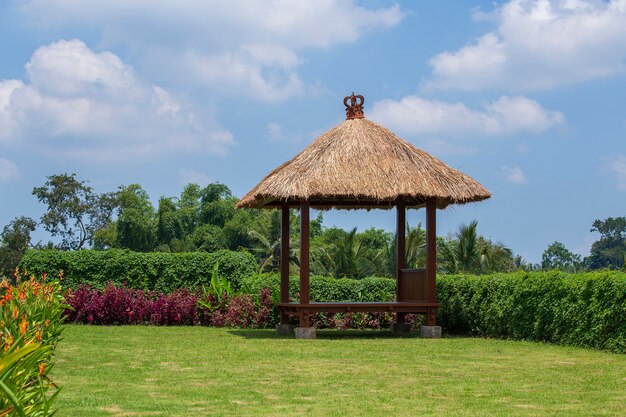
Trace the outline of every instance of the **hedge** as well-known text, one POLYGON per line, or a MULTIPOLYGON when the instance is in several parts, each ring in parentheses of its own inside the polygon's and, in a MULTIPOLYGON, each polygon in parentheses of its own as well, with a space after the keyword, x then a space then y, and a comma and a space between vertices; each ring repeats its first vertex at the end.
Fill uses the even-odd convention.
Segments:
POLYGON ((19 265, 20 270, 37 275, 45 272, 50 275, 56 275, 62 270, 64 274, 62 283, 67 288, 75 288, 82 283, 101 289, 109 282, 135 289, 168 292, 181 288, 194 288, 210 282, 212 270, 215 263, 219 263, 219 272, 229 280, 235 289, 239 288, 244 277, 254 274, 257 268, 257 263, 253 255, 247 252, 236 252, 223 250, 212 253, 199 252, 187 253, 164 253, 158 252, 148 253, 134 252, 129 250, 112 249, 104 251, 91 250, 69 251, 47 250, 31 250, 26 253, 19 265))
MULTIPOLYGON (((395 299, 395 279, 390 278, 370 277, 360 279, 340 278, 334 278, 319 276, 310 276, 310 296, 312 301, 325 302, 335 301, 339 302, 348 301, 360 302, 391 301, 395 299)), ((269 273, 253 275, 244 279, 243 283, 245 290, 252 294, 258 294, 261 288, 270 288, 273 300, 277 303, 280 297, 280 279, 278 275, 269 273)), ((296 300, 299 289, 299 276, 290 276, 290 297, 296 300)))
MULTIPOLYGON (((438 276, 437 284, 438 300, 441 304, 437 321, 446 333, 461 334, 489 337, 539 341, 575 346, 590 347, 617 352, 626 353, 626 272, 607 271, 572 274, 555 271, 545 272, 523 272, 477 276, 470 275, 438 276)), ((311 280, 311 299, 315 301, 392 301, 395 293, 395 281, 389 278, 337 279, 313 276, 311 280)), ((244 287, 256 292, 263 287, 270 287, 274 301, 279 297, 279 279, 277 275, 266 274, 252 276, 244 280, 244 287)), ((299 283, 298 277, 290 277, 290 291, 292 299, 296 299, 299 283)))
POLYGON ((443 276, 438 281, 438 298, 442 305, 439 314, 439 322, 446 332, 537 341, 595 348, 626 353, 626 272, 607 271, 572 274, 556 271, 527 273, 523 272, 485 276, 443 276))

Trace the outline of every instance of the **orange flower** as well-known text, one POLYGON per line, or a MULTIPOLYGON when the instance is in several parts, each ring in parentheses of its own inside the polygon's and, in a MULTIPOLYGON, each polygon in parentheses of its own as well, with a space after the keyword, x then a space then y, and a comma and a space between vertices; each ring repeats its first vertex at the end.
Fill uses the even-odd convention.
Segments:
POLYGON ((7 302, 11 301, 12 297, 12 293, 13 287, 8 287, 8 288, 4 297, 5 301, 7 302))
POLYGON ((17 307, 18 306, 14 306, 13 305, 12 314, 13 319, 17 320, 19 316, 19 311, 17 307))
POLYGON ((13 338, 12 334, 8 333, 4 338, 4 339, 5 344, 4 349, 5 354, 10 349, 14 342, 14 338, 13 338))
POLYGON ((43 376, 45 371, 46 366, 47 365, 43 362, 39 364, 39 375, 42 376, 43 376))
POLYGON ((50 323, 50 320, 48 319, 46 319, 44 323, 44 324, 46 328, 49 327, 50 323))
POLYGON ((42 331, 38 324, 37 329, 35 336, 35 339, 39 342, 41 342, 42 338, 42 331))
POLYGON ((28 328, 28 323, 26 319, 25 315, 22 316, 22 321, 19 325, 19 327, 20 335, 23 336, 26 332, 28 328))

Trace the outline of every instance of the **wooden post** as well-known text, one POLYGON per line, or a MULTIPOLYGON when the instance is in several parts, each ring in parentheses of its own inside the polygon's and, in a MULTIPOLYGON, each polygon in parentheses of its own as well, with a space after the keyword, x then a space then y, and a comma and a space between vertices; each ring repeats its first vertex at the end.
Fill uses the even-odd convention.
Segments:
MULTIPOLYGON (((280 284, 280 299, 281 303, 287 303, 290 301, 289 296, 289 255, 290 249, 289 234, 289 217, 290 215, 288 203, 283 203, 281 207, 281 231, 280 254, 281 286, 280 284)), ((280 319, 280 324, 288 324, 288 315, 281 310, 280 319)))
MULTIPOLYGON (((427 255, 426 278, 427 283, 426 288, 427 301, 432 303, 436 302, 436 225, 436 199, 428 199, 426 206, 426 241, 427 255)), ((436 309, 429 309, 426 319, 428 326, 436 326, 436 309)))
MULTIPOLYGON (((401 270, 406 268, 406 207, 404 201, 398 201, 396 208, 397 212, 396 225, 396 301, 400 301, 400 282, 401 270)), ((397 313, 397 323, 404 323, 406 314, 404 313, 397 313)))
MULTIPOLYGON (((301 201, 300 206, 300 304, 308 304, 310 301, 310 288, 309 277, 310 273, 309 256, 310 249, 309 245, 310 231, 310 226, 309 201, 301 201)), ((310 327, 309 313, 301 312, 300 317, 300 327, 310 327)))

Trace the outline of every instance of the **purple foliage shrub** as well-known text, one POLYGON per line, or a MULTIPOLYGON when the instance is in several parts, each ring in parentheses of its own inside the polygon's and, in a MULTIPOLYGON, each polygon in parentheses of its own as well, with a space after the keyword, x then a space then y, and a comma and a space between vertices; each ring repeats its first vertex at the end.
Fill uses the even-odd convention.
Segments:
POLYGON ((258 301, 248 294, 229 296, 225 293, 220 297, 210 294, 203 299, 201 295, 185 289, 180 289, 168 294, 142 291, 123 287, 116 287, 110 283, 102 291, 83 285, 68 293, 67 302, 72 307, 65 312, 67 322, 101 325, 148 324, 157 325, 194 325, 201 324, 219 327, 248 327, 261 328, 274 326, 276 320, 275 306, 272 301, 269 289, 261 289, 258 301), (205 303, 198 303, 199 299, 205 303))
MULTIPOLYGON (((102 291, 84 285, 69 293, 66 298, 68 303, 72 308, 66 311, 67 322, 101 325, 147 324, 156 325, 204 325, 218 327, 261 328, 271 328, 277 323, 278 315, 269 287, 261 289, 257 299, 249 294, 241 294, 230 296, 224 293, 219 297, 214 294, 203 294, 182 289, 166 294, 152 291, 148 292, 122 287, 117 287, 110 283, 102 291)), ((388 328, 395 318, 391 313, 319 313, 312 316, 312 325, 318 328, 341 329, 375 329, 388 328)), ((417 327, 422 319, 419 315, 408 314, 405 320, 417 327)))
POLYGON ((197 296, 186 289, 177 290, 169 294, 142 291, 121 287, 116 287, 112 284, 108 284, 102 291, 86 286, 80 286, 74 291, 68 294, 67 301, 72 308, 66 311, 67 322, 106 325, 141 324, 148 323, 156 325, 192 325, 198 323, 198 316, 196 306, 197 296))

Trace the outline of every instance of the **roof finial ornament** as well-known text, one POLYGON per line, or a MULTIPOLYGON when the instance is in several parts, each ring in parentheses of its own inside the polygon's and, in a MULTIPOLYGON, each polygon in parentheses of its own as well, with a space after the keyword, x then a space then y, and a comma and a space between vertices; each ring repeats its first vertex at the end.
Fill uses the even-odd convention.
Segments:
POLYGON ((353 91, 351 96, 346 96, 343 101, 343 102, 346 107, 346 120, 355 119, 359 119, 364 118, 363 107, 364 101, 364 97, 361 95, 355 95, 353 91), (350 101, 350 104, 347 102, 350 101))

